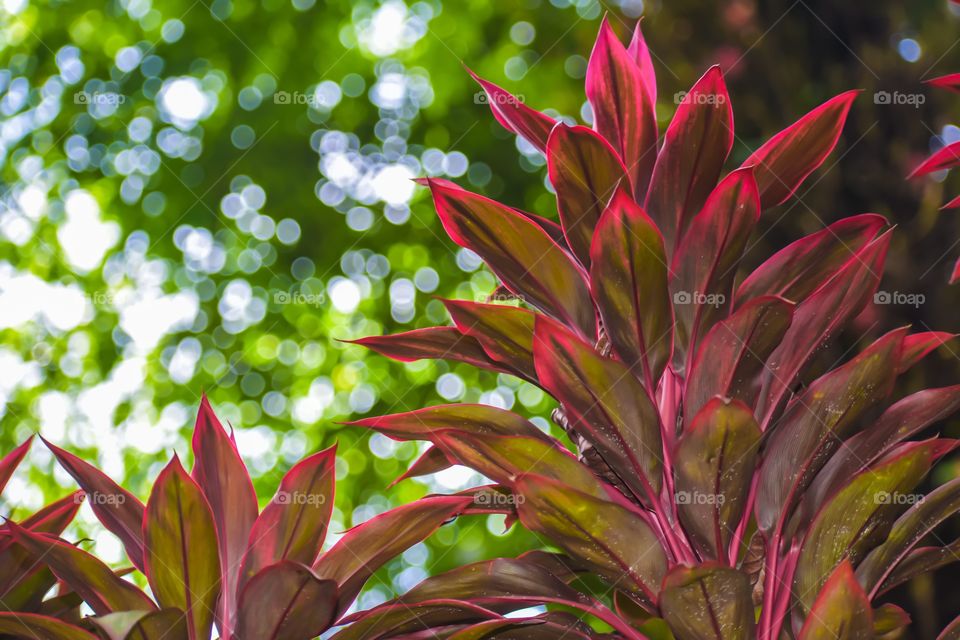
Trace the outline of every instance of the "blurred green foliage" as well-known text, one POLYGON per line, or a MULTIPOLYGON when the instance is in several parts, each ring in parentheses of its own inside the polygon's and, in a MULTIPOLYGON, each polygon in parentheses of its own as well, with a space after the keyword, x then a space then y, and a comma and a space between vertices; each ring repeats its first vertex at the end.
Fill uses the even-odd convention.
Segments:
MULTIPOLYGON (((449 401, 489 402, 521 409, 547 428, 551 401, 530 385, 444 362, 393 363, 341 340, 441 323, 447 318, 437 297, 479 298, 492 292, 496 282, 475 258, 446 239, 423 192, 407 179, 419 175, 445 176, 507 203, 555 216, 541 156, 497 126, 463 64, 553 115, 587 120, 581 83, 599 19, 605 11, 624 39, 640 14, 658 71, 661 130, 675 109, 675 97, 713 63, 724 67, 734 103, 738 137, 731 165, 810 108, 850 87, 864 89, 838 151, 792 201, 768 213, 752 254, 756 263, 770 251, 843 215, 873 210, 900 224, 884 289, 925 295, 925 305, 880 308, 862 323, 865 336, 908 320, 920 328, 955 329, 957 292, 944 286, 960 230, 954 220, 937 220, 941 182, 907 183, 902 176, 933 145, 958 138, 956 100, 923 88, 922 79, 960 69, 959 17, 946 0, 860 4, 796 0, 645 3, 640 0, 384 0, 111 0, 107 2, 6 0, 0 12, 0 387, 3 452, 35 431, 99 464, 141 497, 173 451, 188 459, 192 421, 201 391, 232 426, 265 502, 286 470, 301 456, 339 441, 335 530, 346 528, 391 505, 470 484, 461 473, 387 487, 417 454, 417 445, 392 443, 338 422, 449 401), (885 104, 876 92, 923 96, 922 104, 885 104)), ((362 604, 369 605, 435 571, 487 556, 512 555, 538 544, 532 535, 490 517, 458 522, 395 562, 362 604)), ((34 508, 74 486, 39 445, 11 486, 5 510, 34 508)), ((74 534, 93 536, 99 554, 120 562, 119 548, 84 512, 74 534)), ((933 386, 956 382, 956 358, 945 350, 932 367, 933 386)))

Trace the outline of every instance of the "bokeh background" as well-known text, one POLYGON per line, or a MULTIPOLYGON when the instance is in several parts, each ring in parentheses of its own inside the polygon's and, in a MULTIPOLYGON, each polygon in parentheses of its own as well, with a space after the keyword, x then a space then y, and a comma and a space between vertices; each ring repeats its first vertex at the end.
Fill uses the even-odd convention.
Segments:
MULTIPOLYGON (((189 436, 201 392, 232 427, 265 502, 286 470, 301 456, 340 442, 334 532, 432 491, 453 492, 477 480, 459 469, 387 488, 419 451, 338 422, 449 401, 485 402, 527 413, 547 429, 551 401, 531 385, 444 362, 393 363, 342 340, 446 322, 438 297, 480 298, 496 284, 474 255, 447 241, 416 176, 441 176, 516 206, 554 217, 555 207, 540 154, 496 125, 464 64, 552 115, 589 123, 582 87, 587 58, 603 13, 624 39, 640 15, 658 70, 661 132, 676 107, 675 97, 713 63, 723 66, 733 100, 737 130, 733 167, 764 140, 822 101, 849 88, 863 89, 837 150, 791 201, 765 213, 748 261, 755 265, 769 252, 844 215, 874 210, 899 225, 882 288, 904 304, 878 305, 865 314, 855 335, 843 336, 837 354, 900 324, 960 332, 959 294, 945 283, 960 248, 960 225, 953 214, 936 212, 946 196, 960 192, 960 181, 949 175, 909 183, 904 176, 928 151, 960 137, 960 97, 927 88, 922 81, 960 69, 960 11, 945 0, 850 2, 787 0, 650 1, 634 0, 2 0, 0 27, 0 452, 37 432, 95 462, 141 497, 173 451, 189 460, 189 436)), ((371 606, 433 573, 460 563, 521 552, 537 542, 517 527, 505 534, 501 517, 479 518, 449 526, 387 567, 360 602, 371 606)), ((6 491, 3 513, 29 511, 75 487, 40 445, 6 491)), ((960 606, 929 581, 908 587, 922 629, 933 629, 960 606)), ((960 383, 960 344, 942 349, 907 382, 911 387, 960 383)), ((111 561, 122 563, 120 544, 96 527, 86 506, 71 534, 111 561)), ((959 470, 946 463, 933 483, 959 470)))

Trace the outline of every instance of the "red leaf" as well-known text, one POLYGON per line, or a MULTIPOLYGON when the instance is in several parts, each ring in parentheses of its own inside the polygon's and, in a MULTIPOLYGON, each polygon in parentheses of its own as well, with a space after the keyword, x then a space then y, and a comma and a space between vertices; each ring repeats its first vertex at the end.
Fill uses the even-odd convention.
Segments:
POLYGON ((545 434, 532 423, 513 412, 488 405, 459 403, 447 405, 439 405, 402 413, 366 418, 346 424, 371 428, 396 440, 430 440, 433 433, 452 429, 459 432, 475 434, 483 437, 495 435, 522 435, 552 442, 552 438, 545 434))
POLYGON ((104 527, 120 539, 131 562, 140 570, 144 570, 142 527, 144 516, 144 506, 135 496, 124 489, 96 468, 70 453, 55 446, 41 437, 43 441, 59 461, 62 467, 73 477, 88 496, 94 496, 91 506, 95 514, 104 527), (106 497, 113 499, 99 499, 106 497))
POLYGON ((333 547, 323 554, 313 567, 318 577, 334 579, 340 588, 338 615, 346 610, 368 578, 387 561, 428 537, 443 523, 461 513, 472 501, 472 497, 434 496, 425 498, 390 510, 369 520, 345 533, 333 547))
POLYGON ((943 147, 927 158, 909 174, 908 178, 914 178, 923 176, 938 171, 952 169, 960 164, 960 141, 956 141, 943 147))
POLYGON ((763 208, 775 206, 789 198, 809 175, 824 162, 837 143, 851 106, 859 91, 849 91, 835 97, 816 108, 766 142, 745 161, 743 166, 754 166, 763 208))
POLYGON ((563 406, 565 413, 579 434, 594 446, 603 459, 629 487, 636 497, 648 504, 654 504, 660 491, 663 451, 658 413, 648 393, 622 362, 602 356, 571 333, 546 318, 540 317, 536 321, 534 352, 538 375, 544 386, 563 406))
POLYGON ((585 87, 587 97, 592 107, 595 130, 605 137, 619 154, 628 171, 637 201, 642 201, 646 192, 652 168, 656 159, 658 135, 654 101, 648 90, 649 73, 639 67, 612 30, 605 16, 588 63, 585 87))
POLYGON ((0 634, 29 639, 46 640, 98 640, 96 636, 81 628, 51 617, 29 613, 0 612, 0 634))
POLYGON ((534 313, 522 308, 504 305, 475 303, 459 300, 442 300, 458 330, 464 334, 476 339, 491 359, 503 363, 529 381, 536 384, 536 374, 534 369, 532 353, 534 313))
POLYGON ((955 209, 960 207, 960 195, 952 199, 945 204, 940 207, 940 210, 946 210, 955 209))
POLYGON ((925 81, 926 83, 936 87, 945 89, 956 92, 960 92, 960 73, 952 73, 925 81))
POLYGON ((791 323, 794 307, 790 301, 773 296, 762 296, 751 300, 723 321, 714 326, 702 341, 688 376, 684 396, 684 409, 685 421, 689 422, 712 397, 719 396, 737 399, 752 407, 759 392, 758 381, 767 358, 778 345, 791 323))
POLYGON ((591 276, 594 297, 606 332, 614 351, 633 371, 634 375, 643 380, 651 394, 671 355, 673 339, 673 314, 668 291, 668 272, 662 237, 652 221, 624 190, 619 188, 603 214, 595 232, 591 252, 591 276))
POLYGON ((690 227, 674 257, 672 268, 674 313, 677 320, 674 355, 674 369, 681 373, 685 371, 685 363, 677 356, 683 354, 682 348, 692 357, 699 340, 712 326, 718 318, 726 316, 731 303, 733 281, 747 242, 760 215, 759 193, 751 169, 738 169, 730 174, 713 190, 702 209, 693 220, 690 227))
POLYGON ((606 140, 588 128, 581 126, 570 127, 560 122, 551 133, 547 145, 547 162, 550 181, 557 193, 557 206, 568 246, 584 266, 589 267, 591 240, 600 217, 618 185, 626 178, 626 169, 616 152, 606 140))
POLYGON ((289 560, 309 566, 316 560, 325 538, 334 500, 336 445, 300 461, 285 475, 275 496, 259 516, 253 526, 240 578, 241 585, 265 567, 283 560, 289 560))
POLYGON ((146 507, 143 528, 145 571, 150 587, 160 606, 178 608, 185 613, 190 640, 209 640, 212 629, 217 601, 221 593, 220 564, 214 519, 210 508, 199 487, 184 470, 175 456, 157 478, 146 507))
POLYGON ((240 566, 249 538, 251 529, 259 511, 257 498, 251 479, 232 439, 228 437, 204 394, 198 412, 192 443, 195 460, 192 475, 209 503, 217 527, 223 589, 223 597, 219 600, 217 613, 222 637, 231 638, 236 609, 236 593, 240 566))
POLYGON ((802 300, 828 280, 876 236, 879 231, 886 226, 886 220, 881 216, 874 214, 863 214, 842 219, 817 232, 799 239, 778 252, 764 262, 741 283, 736 294, 736 304, 740 306, 752 298, 767 295, 779 296, 795 302, 802 300))
POLYGON ((10 478, 27 453, 32 442, 32 436, 0 460, 0 492, 1 494, 10 478))
POLYGON ((589 337, 595 335, 595 316, 583 270, 539 227, 524 217, 490 199, 459 189, 450 189, 430 179, 429 183, 437 212, 448 234, 458 244, 479 254, 508 289, 526 302, 550 314, 589 337))
POLYGON ((859 640, 873 637, 873 618, 870 603, 863 589, 857 581, 850 560, 844 560, 831 575, 818 594, 810 612, 799 634, 799 640, 859 640))
POLYGON ((52 572, 72 589, 100 616, 116 611, 137 610, 152 610, 156 608, 153 602, 139 589, 131 583, 119 577, 107 566, 94 556, 57 538, 52 538, 32 532, 11 522, 10 526, 15 540, 41 563, 49 567, 52 572))
POLYGON ((904 339, 903 348, 897 373, 902 374, 911 368, 927 355, 954 338, 958 335, 945 332, 929 331, 909 335, 904 339))
POLYGON ((431 445, 426 451, 417 458, 405 472, 390 483, 389 488, 406 479, 430 475, 446 469, 452 466, 452 464, 440 448, 431 445))
POLYGON ((237 637, 246 640, 309 640, 318 636, 331 625, 337 601, 337 584, 331 580, 321 580, 306 566, 290 561, 283 561, 265 568, 251 578, 247 583, 239 599, 240 606, 237 627, 237 637))
POLYGON ((724 163, 732 147, 734 136, 733 114, 730 99, 719 66, 714 66, 701 77, 682 100, 664 136, 664 140, 654 167, 645 206, 663 234, 668 255, 672 253, 683 237, 692 218, 697 214, 716 185, 724 163))
POLYGON ((757 412, 761 425, 765 429, 798 375, 818 348, 858 314, 869 303, 878 285, 891 235, 888 231, 862 248, 839 272, 796 307, 793 321, 781 343, 768 360, 764 383, 757 412))
POLYGON ((496 85, 481 78, 472 71, 467 69, 471 76, 480 84, 484 91, 491 110, 495 118, 504 128, 521 136, 543 153, 546 149, 547 139, 551 130, 556 123, 554 119, 527 106, 523 101, 496 85))
POLYGON ((480 368, 505 373, 512 373, 510 369, 502 364, 492 360, 477 340, 470 336, 463 335, 460 330, 454 327, 429 327, 396 334, 380 336, 372 336, 344 342, 361 345, 389 358, 403 362, 410 362, 422 359, 445 359, 464 363, 480 368))

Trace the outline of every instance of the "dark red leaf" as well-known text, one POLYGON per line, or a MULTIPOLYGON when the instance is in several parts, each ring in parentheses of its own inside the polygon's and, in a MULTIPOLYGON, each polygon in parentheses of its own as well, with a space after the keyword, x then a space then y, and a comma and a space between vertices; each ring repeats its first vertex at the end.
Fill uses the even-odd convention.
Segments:
POLYGON ((185 613, 190 640, 209 640, 213 624, 216 606, 221 590, 219 555, 214 518, 209 506, 199 487, 181 466, 178 458, 174 457, 157 478, 146 507, 143 528, 145 571, 150 587, 160 606, 164 608, 177 608, 185 613))
POLYGON ((318 577, 332 579, 338 584, 340 589, 338 615, 347 609, 368 578, 386 562, 429 536, 443 523, 461 513, 473 499, 469 497, 438 496, 425 498, 396 508, 374 517, 344 534, 335 545, 320 557, 313 568, 318 577))
POLYGON ((495 118, 504 128, 521 136, 542 152, 546 151, 547 138, 556 121, 552 118, 527 106, 522 99, 518 98, 496 85, 481 78, 468 68, 469 73, 482 87, 487 99, 488 104, 495 118))
POLYGON ((591 243, 596 226, 608 202, 621 181, 627 180, 626 169, 617 153, 605 139, 587 127, 579 126, 571 127, 560 122, 551 133, 547 145, 547 162, 549 179, 557 193, 557 206, 567 244, 582 264, 589 268, 591 243))
POLYGON ((938 171, 952 169, 960 164, 960 141, 946 145, 924 160, 921 164, 912 171, 908 177, 913 178, 920 177, 938 171))
POLYGON ((694 219, 674 256, 671 272, 674 314, 677 320, 674 342, 674 369, 683 373, 687 367, 682 355, 688 352, 692 356, 700 339, 719 318, 726 316, 731 304, 733 281, 747 242, 760 215, 759 195, 751 169, 740 169, 729 174, 710 194, 704 206, 694 219))
POLYGON ((619 154, 631 178, 634 198, 643 201, 657 153, 656 147, 658 136, 654 100, 648 89, 650 72, 638 66, 634 58, 625 48, 604 18, 588 63, 585 87, 587 97, 592 107, 595 130, 605 137, 619 154))
POLYGON ((505 365, 532 383, 537 383, 532 353, 534 313, 522 308, 504 305, 475 303, 461 300, 444 300, 443 302, 458 330, 462 333, 476 339, 490 358, 505 365))
POLYGON ((778 345, 791 323, 794 305, 785 299, 773 296, 763 296, 753 299, 711 329, 702 340, 687 379, 684 403, 685 420, 689 421, 714 395, 740 400, 752 408, 759 392, 759 379, 767 358, 778 345))
POLYGON ((95 496, 90 502, 95 514, 104 527, 120 539, 131 562, 140 570, 144 570, 142 527, 144 516, 144 505, 132 494, 124 489, 96 468, 70 453, 41 438, 63 467, 73 477, 88 496, 95 496))
POLYGON ((645 207, 663 234, 667 253, 671 255, 684 236, 689 223, 699 211, 716 185, 724 163, 732 147, 734 136, 733 114, 730 99, 719 66, 714 66, 706 72, 683 98, 664 136, 664 141, 657 157, 645 203, 645 207))
POLYGON ((800 239, 775 254, 749 275, 739 286, 736 296, 737 306, 741 306, 751 299, 765 295, 776 295, 795 302, 801 301, 827 281, 877 235, 880 230, 886 226, 886 220, 881 216, 874 214, 863 214, 842 219, 817 232, 800 239))
POLYGON ((445 359, 462 362, 476 367, 504 373, 511 373, 509 368, 491 359, 477 340, 470 336, 465 336, 455 327, 430 327, 391 335, 367 337, 345 342, 362 345, 392 359, 404 362, 410 362, 421 359, 445 359))
POLYGON ((662 238, 654 223, 621 187, 616 193, 603 214, 594 235, 592 248, 591 277, 593 292, 606 333, 616 354, 631 368, 633 374, 644 382, 652 394, 671 354, 673 341, 673 316, 668 287, 668 271, 662 238))
POLYGON ((0 492, 1 494, 10 478, 29 450, 33 438, 32 437, 17 447, 0 460, 0 492))
POLYGON ((257 498, 252 482, 234 441, 226 434, 204 394, 201 399, 192 442, 195 461, 192 476, 201 489, 211 508, 217 529, 222 575, 223 595, 218 604, 218 618, 222 635, 228 638, 232 635, 233 623, 236 613, 236 593, 241 562, 250 536, 250 532, 259 510, 257 498))
POLYGON ((239 616, 237 622, 237 637, 244 640, 309 640, 318 636, 331 625, 337 602, 337 586, 334 581, 319 579, 309 567, 290 561, 282 561, 262 569, 247 582, 239 599, 239 616))
POLYGON ((851 106, 859 91, 848 91, 833 98, 813 110, 766 142, 745 161, 743 166, 754 166, 763 209, 777 205, 789 198, 809 175, 824 162, 837 143, 851 106))
POLYGON ((316 560, 324 542, 334 500, 336 444, 299 462, 285 475, 276 494, 256 520, 250 533, 249 543, 240 574, 240 587, 262 569, 283 560, 288 560, 309 566, 316 560))
POLYGON ((526 302, 552 315, 588 337, 595 336, 595 315, 583 271, 567 253, 560 247, 538 226, 497 202, 463 190, 448 188, 429 179, 436 210, 447 232, 456 243, 477 253, 510 291, 526 302))

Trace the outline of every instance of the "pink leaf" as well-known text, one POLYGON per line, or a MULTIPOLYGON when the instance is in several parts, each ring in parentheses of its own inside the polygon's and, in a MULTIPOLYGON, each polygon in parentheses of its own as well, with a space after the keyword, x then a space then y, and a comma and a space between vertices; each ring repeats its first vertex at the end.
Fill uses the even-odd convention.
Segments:
POLYGON ((481 78, 468 68, 469 73, 482 87, 493 115, 504 128, 521 136, 542 152, 545 152, 548 135, 557 121, 552 118, 527 106, 522 99, 511 94, 500 87, 481 78))

